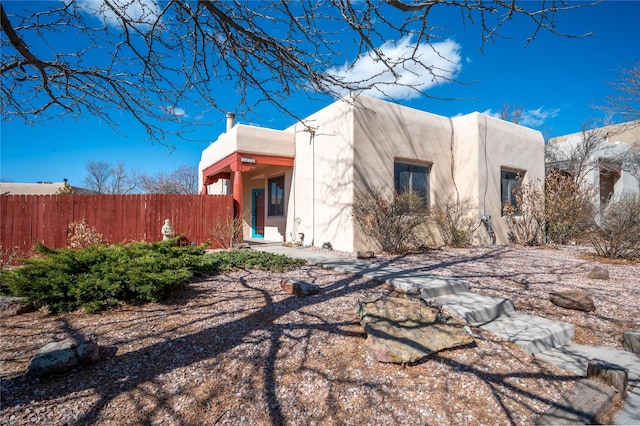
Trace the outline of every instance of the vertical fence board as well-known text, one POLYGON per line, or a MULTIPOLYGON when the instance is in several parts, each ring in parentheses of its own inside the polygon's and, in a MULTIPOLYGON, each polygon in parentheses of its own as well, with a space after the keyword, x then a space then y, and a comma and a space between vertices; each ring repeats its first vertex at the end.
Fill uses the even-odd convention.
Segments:
POLYGON ((29 251, 36 241, 50 247, 59 248, 67 245, 69 223, 84 221, 111 243, 138 241, 158 241, 162 240, 161 229, 165 219, 170 219, 177 234, 182 234, 192 242, 200 244, 211 240, 209 231, 217 220, 224 220, 232 215, 232 196, 226 195, 218 196, 146 194, 122 195, 67 195, 1 195, 0 204, 1 211, 0 240, 3 256, 15 247, 23 254, 29 251))

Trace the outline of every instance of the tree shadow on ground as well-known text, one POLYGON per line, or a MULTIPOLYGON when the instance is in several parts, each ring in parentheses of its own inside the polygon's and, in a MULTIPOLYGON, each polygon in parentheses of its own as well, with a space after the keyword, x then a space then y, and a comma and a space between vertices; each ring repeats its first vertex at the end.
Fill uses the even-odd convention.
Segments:
MULTIPOLYGON (((202 317, 186 320, 178 326, 185 330, 191 324, 225 315, 233 318, 205 329, 169 339, 163 337, 170 328, 152 337, 157 341, 147 346, 131 351, 104 357, 98 365, 76 371, 66 377, 51 377, 33 381, 25 377, 10 378, 2 381, 2 411, 42 401, 52 401, 92 391, 96 397, 90 408, 76 417, 74 424, 91 424, 101 419, 107 406, 117 398, 137 389, 156 402, 156 413, 160 410, 171 412, 184 424, 190 422, 176 413, 168 395, 158 395, 151 390, 155 386, 160 387, 165 374, 204 362, 215 362, 221 355, 229 353, 248 341, 267 344, 266 353, 256 361, 262 377, 253 379, 262 386, 261 390, 268 412, 269 424, 283 424, 286 420, 279 391, 280 384, 276 371, 286 345, 301 344, 316 333, 362 340, 367 336, 358 328, 358 321, 354 314, 349 320, 340 320, 306 312, 305 309, 349 295, 359 295, 382 287, 379 283, 351 276, 337 275, 338 279, 323 286, 320 294, 304 298, 293 296, 283 296, 272 289, 254 285, 251 279, 252 271, 243 271, 231 277, 240 285, 234 294, 249 299, 246 310, 238 309, 222 312, 225 301, 230 302, 235 298, 221 291, 220 299, 197 307, 207 313, 202 317), (300 320, 282 320, 291 313, 298 313, 300 320)), ((515 376, 546 380, 551 383, 571 382, 577 378, 572 375, 555 375, 542 370, 536 373, 524 372, 490 373, 469 364, 454 361, 435 353, 429 361, 445 364, 457 371, 475 376, 488 386, 511 423, 519 423, 512 416, 503 389, 507 389, 515 395, 553 407, 563 406, 510 382, 515 376)), ((327 377, 330 387, 349 382, 348 377, 338 377, 304 364, 302 359, 299 369, 301 374, 305 371, 327 377)), ((353 380, 353 384, 386 392, 385 377, 371 381, 353 380)), ((138 320, 160 320, 166 310, 142 307, 145 312, 138 320)), ((190 308, 182 309, 182 303, 174 304, 172 315, 187 315, 190 308)), ((61 332, 71 334, 78 332, 70 323, 62 321, 61 332)), ((329 393, 324 396, 324 404, 339 404, 338 397, 329 393)), ((317 275, 309 273, 310 269, 301 268, 300 273, 310 280, 317 280, 317 275)), ((136 324, 123 324, 134 337, 136 324)), ((150 412, 136 420, 151 421, 154 413, 150 412)), ((212 278, 210 285, 224 287, 224 283, 212 278)), ((489 252, 486 256, 497 256, 498 252, 489 252)), ((519 357, 522 353, 511 353, 510 357, 519 357)), ((202 292, 194 292, 195 296, 200 297, 202 292)))

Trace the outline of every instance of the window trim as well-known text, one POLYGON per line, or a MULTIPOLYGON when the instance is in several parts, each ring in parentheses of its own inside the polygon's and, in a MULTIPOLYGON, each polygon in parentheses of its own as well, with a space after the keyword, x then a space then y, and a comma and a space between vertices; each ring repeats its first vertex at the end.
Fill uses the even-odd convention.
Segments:
MULTIPOLYGON (((401 188, 398 187, 397 182, 396 169, 396 165, 402 165, 412 167, 420 167, 426 169, 425 178, 426 186, 424 196, 425 206, 430 210, 431 194, 431 171, 434 163, 422 162, 414 160, 408 160, 400 158, 395 158, 393 165, 393 186, 395 193, 401 193, 401 188)), ((413 172, 410 171, 411 175, 411 179, 410 183, 411 187, 410 190, 413 190, 413 172)))
POLYGON ((285 174, 281 174, 267 178, 267 217, 280 217, 285 215, 285 189, 286 185, 285 174), (282 185, 282 192, 280 200, 277 204, 272 204, 272 187, 271 183, 275 182, 277 191, 277 181, 281 179, 282 185))
POLYGON ((506 167, 500 167, 500 211, 501 217, 505 217, 505 207, 509 204, 513 205, 515 209, 515 216, 521 216, 521 212, 520 207, 517 203, 513 198, 513 194, 508 194, 507 198, 504 197, 505 193, 504 192, 503 184, 505 180, 519 182, 516 187, 512 189, 512 192, 517 189, 521 187, 524 179, 526 175, 526 170, 520 170, 512 168, 506 167), (503 178, 505 173, 515 174, 515 177, 510 179, 503 178))

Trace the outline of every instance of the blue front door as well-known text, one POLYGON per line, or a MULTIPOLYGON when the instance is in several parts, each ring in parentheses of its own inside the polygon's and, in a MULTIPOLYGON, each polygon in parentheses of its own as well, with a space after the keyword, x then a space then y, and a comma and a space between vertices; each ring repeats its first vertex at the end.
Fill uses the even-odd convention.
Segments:
POLYGON ((264 189, 252 189, 252 209, 251 232, 251 238, 264 238, 265 214, 265 200, 264 189))

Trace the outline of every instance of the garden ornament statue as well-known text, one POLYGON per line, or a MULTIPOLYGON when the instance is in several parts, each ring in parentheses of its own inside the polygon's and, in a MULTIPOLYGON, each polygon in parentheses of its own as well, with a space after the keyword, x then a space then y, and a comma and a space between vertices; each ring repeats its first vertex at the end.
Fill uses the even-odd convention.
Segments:
POLYGON ((175 233, 172 225, 171 224, 169 219, 165 219, 164 225, 162 227, 161 231, 163 236, 163 240, 168 240, 174 237, 175 233))

